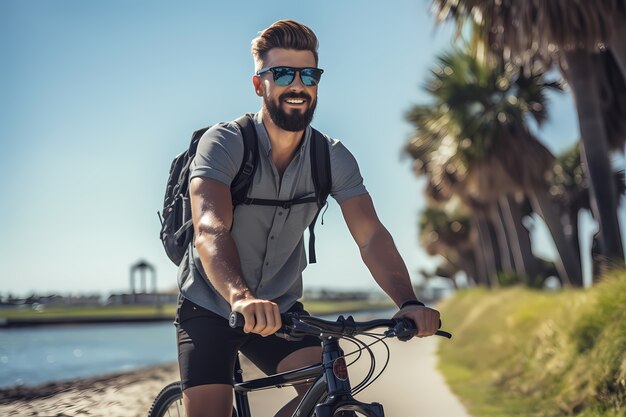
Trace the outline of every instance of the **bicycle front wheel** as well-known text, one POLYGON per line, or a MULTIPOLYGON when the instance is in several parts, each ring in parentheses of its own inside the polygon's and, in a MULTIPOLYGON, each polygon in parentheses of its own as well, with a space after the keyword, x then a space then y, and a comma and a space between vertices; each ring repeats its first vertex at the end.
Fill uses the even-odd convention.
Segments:
MULTIPOLYGON (((159 394, 155 398, 148 414, 148 417, 186 417, 185 409, 184 409, 182 401, 182 390, 180 382, 173 382, 163 388, 159 394)), ((237 417, 237 412, 233 406, 232 417, 237 417)))
POLYGON ((182 401, 182 391, 180 382, 175 382, 164 387, 154 400, 147 417, 186 417, 186 416, 182 401))

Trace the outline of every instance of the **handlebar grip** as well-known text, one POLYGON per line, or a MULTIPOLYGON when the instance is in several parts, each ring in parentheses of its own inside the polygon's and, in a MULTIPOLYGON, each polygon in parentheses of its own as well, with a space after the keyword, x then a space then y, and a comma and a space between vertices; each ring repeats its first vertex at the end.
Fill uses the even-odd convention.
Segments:
MULTIPOLYGON (((396 324, 393 329, 395 335, 399 340, 403 341, 407 341, 413 338, 417 330, 416 324, 410 319, 404 318, 396 318, 396 324)), ((448 332, 441 330, 436 330, 435 335, 452 339, 452 334, 448 332)), ((441 327, 441 320, 439 320, 439 327, 441 327)))
MULTIPOLYGON (((235 329, 239 328, 243 328, 245 324, 245 318, 241 313, 232 311, 229 316, 229 326, 235 329)), ((276 336, 284 339, 290 341, 300 341, 304 338, 286 333, 283 329, 282 329, 273 334, 276 336)), ((284 323, 284 317, 282 314, 281 317, 284 323)))
MULTIPOLYGON (((435 335, 445 337, 449 339, 453 338, 452 337, 452 334, 448 332, 441 330, 437 330, 437 331, 435 334, 435 335)), ((442 323, 440 319, 438 328, 440 329, 442 325, 442 323)))
POLYGON ((450 339, 452 338, 452 334, 448 332, 440 330, 438 330, 435 334, 438 336, 446 337, 446 338, 450 339))
POLYGON ((243 328, 245 324, 245 320, 243 315, 241 313, 232 311, 229 316, 229 326, 232 328, 243 328))

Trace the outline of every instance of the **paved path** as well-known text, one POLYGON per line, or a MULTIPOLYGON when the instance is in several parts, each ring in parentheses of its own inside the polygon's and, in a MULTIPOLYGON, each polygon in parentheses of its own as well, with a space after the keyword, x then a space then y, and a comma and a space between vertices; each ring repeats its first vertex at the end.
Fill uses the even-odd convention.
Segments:
MULTIPOLYGON (((460 402, 450 391, 443 378, 436 369, 436 359, 435 352, 437 343, 454 343, 445 339, 432 337, 423 339, 414 339, 406 343, 393 340, 388 342, 391 353, 390 363, 382 376, 356 397, 362 402, 379 402, 383 404, 386 417, 470 417, 460 402)), ((270 417, 285 403, 294 396, 292 389, 286 388, 250 394, 250 402, 254 417, 270 417)), ((350 367, 351 385, 355 386, 365 374, 369 359, 364 355, 358 363, 350 367)), ((383 366, 384 357, 384 349, 376 348, 378 367, 383 366)), ((344 350, 349 353, 351 344, 344 344, 344 350)))

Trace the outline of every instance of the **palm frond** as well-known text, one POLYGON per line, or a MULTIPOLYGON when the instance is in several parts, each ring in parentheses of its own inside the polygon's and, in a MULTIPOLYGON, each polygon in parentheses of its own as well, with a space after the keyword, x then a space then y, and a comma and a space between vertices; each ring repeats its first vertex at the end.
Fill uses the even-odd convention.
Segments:
POLYGON ((542 73, 528 75, 511 66, 491 67, 473 57, 469 51, 455 49, 437 56, 436 64, 425 83, 424 88, 430 97, 431 104, 414 106, 406 115, 406 119, 415 127, 415 134, 406 147, 406 152, 419 162, 418 173, 428 175, 433 199, 454 194, 463 195, 466 203, 485 201, 498 197, 498 193, 518 187, 532 186, 545 181, 544 175, 552 166, 554 158, 529 131, 527 124, 529 117, 540 124, 546 120, 548 113, 547 90, 561 90, 559 82, 545 80, 542 73), (490 175, 483 175, 486 168, 490 175))
POLYGON ((582 48, 591 51, 597 51, 611 40, 615 26, 626 24, 626 3, 622 0, 573 1, 569 0, 544 0, 540 1, 522 0, 433 0, 432 9, 436 11, 436 20, 440 22, 451 20, 456 23, 459 33, 464 25, 471 24, 476 31, 472 39, 475 49, 480 49, 480 45, 486 46, 486 52, 491 61, 501 61, 512 62, 519 66, 540 66, 548 69, 554 61, 559 59, 558 51, 582 48))

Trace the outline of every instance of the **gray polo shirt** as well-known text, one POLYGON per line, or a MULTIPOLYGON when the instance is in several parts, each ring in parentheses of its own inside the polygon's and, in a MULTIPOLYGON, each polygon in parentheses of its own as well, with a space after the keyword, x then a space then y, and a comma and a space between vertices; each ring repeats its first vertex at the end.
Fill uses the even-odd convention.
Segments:
MULTIPOLYGON (((278 304, 282 313, 287 310, 302 296, 302 273, 307 265, 303 234, 317 212, 317 205, 313 203, 295 205, 288 209, 280 207, 252 205, 239 205, 235 207, 231 233, 238 250, 244 280, 256 297, 271 300, 278 304)), ((310 159, 310 146, 311 128, 307 127, 302 144, 281 178, 271 159, 271 144, 259 112, 253 116, 259 143, 259 158, 249 197, 276 200, 289 200, 302 197, 315 196, 310 159)), ((243 155, 243 139, 238 125, 233 122, 216 124, 204 134, 199 143, 195 158, 192 163, 190 178, 204 177, 219 181, 229 186, 239 170, 243 155)), ((196 248, 190 248, 191 254, 179 269, 179 282, 182 296, 226 318, 230 312, 230 305, 214 288, 206 277, 196 248)), ((332 181, 331 196, 340 204, 350 198, 367 193, 355 159, 342 143, 324 135, 329 143, 332 181)))

